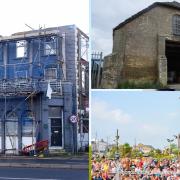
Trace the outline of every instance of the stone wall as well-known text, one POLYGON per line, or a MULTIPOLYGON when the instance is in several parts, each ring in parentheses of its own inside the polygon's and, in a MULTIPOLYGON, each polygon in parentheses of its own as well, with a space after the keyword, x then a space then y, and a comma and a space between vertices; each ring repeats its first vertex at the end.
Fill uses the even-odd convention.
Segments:
POLYGON ((120 61, 118 60, 123 58, 119 56, 121 55, 119 54, 115 53, 105 57, 105 61, 106 63, 104 64, 103 71, 103 76, 101 84, 101 88, 116 88, 118 83, 118 78, 119 80, 121 75, 118 73, 122 72, 119 70, 121 69, 123 65, 123 61, 120 61))

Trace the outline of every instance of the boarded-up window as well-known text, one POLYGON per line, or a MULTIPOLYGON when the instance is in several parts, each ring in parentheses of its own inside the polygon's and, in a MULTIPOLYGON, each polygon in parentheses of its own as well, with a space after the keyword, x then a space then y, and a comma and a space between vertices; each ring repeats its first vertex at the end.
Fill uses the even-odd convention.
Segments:
POLYGON ((24 117, 22 125, 22 134, 28 136, 26 135, 31 135, 32 136, 34 128, 33 130, 33 118, 31 117, 24 117))
POLYGON ((57 69, 55 68, 46 68, 45 71, 45 79, 48 80, 52 80, 57 79, 57 69))
POLYGON ((11 135, 16 136, 18 133, 18 118, 16 114, 14 113, 9 113, 6 118, 6 123, 5 127, 6 135, 10 135, 13 136, 11 135))
POLYGON ((26 79, 27 77, 27 71, 25 70, 23 71, 17 71, 16 73, 16 77, 19 79, 26 79))
POLYGON ((173 34, 176 35, 180 35, 180 15, 174 15, 173 18, 173 25, 172 23, 173 30, 173 34))
POLYGON ((28 110, 24 112, 22 116, 22 135, 25 136, 32 136, 33 134, 34 131, 35 133, 35 123, 32 122, 36 119, 35 118, 32 112, 33 111, 28 110))

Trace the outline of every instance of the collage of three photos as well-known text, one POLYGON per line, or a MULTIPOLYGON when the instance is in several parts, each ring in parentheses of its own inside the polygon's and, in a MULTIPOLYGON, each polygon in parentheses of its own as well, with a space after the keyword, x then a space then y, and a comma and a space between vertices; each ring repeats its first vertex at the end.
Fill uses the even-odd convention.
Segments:
POLYGON ((90 141, 91 145, 90 180, 167 180, 173 179, 180 180, 180 132, 179 128, 180 122, 180 70, 180 1, 161 1, 147 0, 135 1, 129 0, 123 1, 108 1, 100 0, 92 2, 92 28, 91 41, 92 45, 91 66, 91 108, 90 112, 91 132, 90 130, 91 137, 90 141), (105 4, 102 9, 102 4, 105 4))
POLYGON ((180 31, 180 0, 137 0, 75 0, 42 0, 25 2, 21 0, 7 0, 1 2, 0 17, 1 21, 0 36, 0 180, 95 180, 180 180, 180 31))

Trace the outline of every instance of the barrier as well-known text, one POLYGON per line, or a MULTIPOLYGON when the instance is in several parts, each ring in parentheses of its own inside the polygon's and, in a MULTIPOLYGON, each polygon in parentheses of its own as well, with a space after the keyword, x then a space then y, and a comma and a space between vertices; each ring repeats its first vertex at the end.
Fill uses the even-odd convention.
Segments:
POLYGON ((37 153, 42 152, 48 149, 48 140, 44 140, 37 142, 34 144, 26 146, 22 149, 21 154, 24 155, 33 155, 37 153))

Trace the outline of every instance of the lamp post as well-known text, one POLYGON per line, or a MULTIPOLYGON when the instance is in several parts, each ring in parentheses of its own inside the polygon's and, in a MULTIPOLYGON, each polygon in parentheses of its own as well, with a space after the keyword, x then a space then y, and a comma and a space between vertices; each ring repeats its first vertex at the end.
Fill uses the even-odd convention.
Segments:
POLYGON ((119 161, 120 155, 118 151, 119 151, 119 138, 120 138, 118 133, 118 129, 117 128, 116 140, 115 138, 116 144, 116 151, 115 155, 116 167, 116 171, 115 180, 119 180, 120 172, 120 165, 119 161))
POLYGON ((177 157, 179 158, 180 145, 180 134, 176 135, 173 135, 174 137, 177 141, 178 154, 177 157))
POLYGON ((173 139, 167 139, 167 140, 169 143, 169 154, 171 154, 171 143, 175 140, 173 139))

